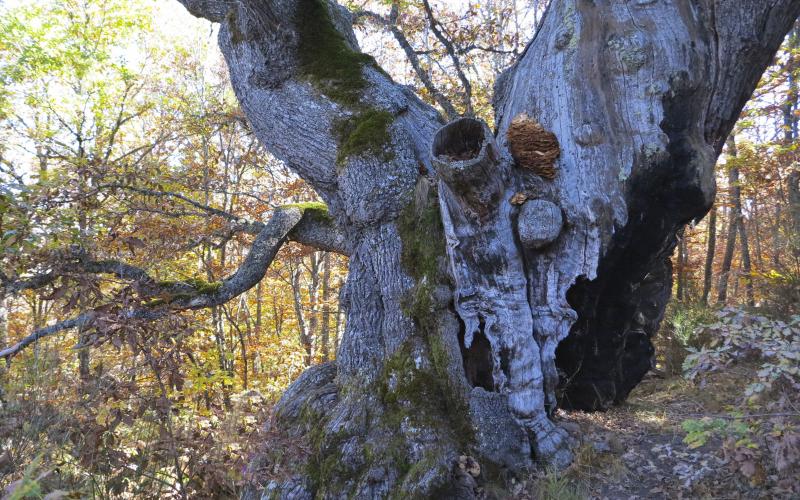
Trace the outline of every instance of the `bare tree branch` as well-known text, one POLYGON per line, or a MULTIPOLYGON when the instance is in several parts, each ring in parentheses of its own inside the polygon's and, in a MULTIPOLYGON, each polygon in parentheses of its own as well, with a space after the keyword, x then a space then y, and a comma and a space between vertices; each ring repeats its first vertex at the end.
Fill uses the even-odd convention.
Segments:
MULTIPOLYGON (((73 249, 68 261, 62 264, 58 268, 22 279, 13 280, 0 273, 0 295, 14 295, 26 290, 34 290, 42 288, 52 283, 60 277, 72 273, 110 274, 118 278, 135 282, 139 294, 144 297, 166 294, 179 294, 195 291, 191 284, 179 282, 168 286, 160 285, 142 268, 113 259, 99 260, 90 260, 82 249, 73 249)), ((297 211, 301 213, 300 218, 287 233, 286 239, 321 250, 334 252, 344 255, 350 255, 344 234, 331 217, 314 210, 287 206, 276 210, 275 217, 287 211, 297 211)), ((260 236, 269 228, 269 223, 243 221, 231 228, 230 233, 243 232, 260 236)))
POLYGON ((96 313, 92 311, 80 315, 74 318, 56 323, 47 327, 41 328, 35 331, 14 345, 0 351, 0 358, 5 358, 8 364, 11 358, 29 345, 44 337, 57 333, 64 330, 85 326, 91 323, 96 317, 96 313))
MULTIPOLYGON (((136 267, 112 261, 105 261, 88 263, 87 268, 137 280, 151 288, 167 295, 176 294, 174 298, 139 308, 134 308, 122 313, 122 317, 128 319, 154 319, 166 315, 169 311, 192 310, 211 307, 222 304, 247 291, 260 281, 280 248, 287 239, 289 234, 300 222, 305 214, 312 211, 296 207, 285 207, 275 211, 272 218, 263 228, 256 238, 245 260, 235 272, 215 286, 208 286, 209 290, 199 290, 189 283, 181 283, 162 285, 157 283, 144 271, 136 267)), ((35 331, 16 344, 1 351, 0 356, 8 360, 30 344, 42 338, 67 329, 88 326, 98 316, 98 311, 90 311, 71 319, 53 324, 35 331)))
POLYGON ((374 12, 364 10, 354 13, 355 18, 363 17, 369 19, 390 30, 395 39, 403 50, 415 73, 437 104, 441 106, 445 113, 448 120, 458 118, 459 114, 449 99, 436 87, 428 74, 422 66, 418 56, 419 52, 414 49, 397 23, 399 11, 396 0, 392 5, 391 11, 388 19, 374 12))
POLYGON ((431 30, 436 38, 441 42, 452 61, 457 74, 464 90, 464 94, 463 103, 465 107, 465 114, 471 116, 474 114, 471 101, 472 93, 471 85, 463 70, 455 47, 451 40, 446 37, 439 28, 440 24, 435 18, 432 9, 428 0, 423 0, 423 4, 429 23, 431 30))

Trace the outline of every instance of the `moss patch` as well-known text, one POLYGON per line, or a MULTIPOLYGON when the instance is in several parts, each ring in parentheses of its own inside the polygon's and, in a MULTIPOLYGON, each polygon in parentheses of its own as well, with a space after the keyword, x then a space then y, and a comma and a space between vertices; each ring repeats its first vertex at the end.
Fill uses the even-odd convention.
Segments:
POLYGON ((299 36, 298 52, 300 68, 319 89, 324 94, 338 103, 350 107, 358 105, 366 84, 362 71, 365 64, 374 65, 374 59, 369 55, 354 51, 334 25, 324 0, 300 0, 297 4, 294 22, 299 36))
POLYGON ((301 202, 282 205, 278 208, 286 209, 290 209, 292 208, 299 209, 303 215, 309 217, 326 222, 330 222, 333 220, 325 203, 321 202, 301 202))
POLYGON ((353 111, 351 116, 335 124, 335 132, 339 142, 337 162, 341 164, 349 157, 369 153, 377 155, 385 154, 384 160, 389 161, 393 157, 384 150, 390 141, 389 127, 394 119, 390 112, 363 105, 363 91, 368 86, 362 72, 366 64, 380 70, 371 56, 353 50, 333 24, 325 0, 299 0, 294 21, 299 35, 298 56, 300 69, 318 90, 338 104, 353 111))
POLYGON ((248 39, 243 32, 239 29, 238 22, 237 8, 233 8, 228 11, 225 19, 228 25, 229 30, 232 44, 237 45, 242 43, 249 40, 248 39))
MULTIPOLYGON (((439 328, 437 306, 433 294, 436 287, 445 284, 446 278, 440 271, 440 261, 446 259, 445 238, 436 189, 432 186, 418 185, 414 199, 401 213, 397 223, 402 242, 401 264, 417 283, 405 300, 404 311, 413 319, 424 336, 433 366, 433 372, 424 375, 423 381, 427 386, 436 385, 441 403, 437 410, 440 415, 446 415, 458 441, 465 446, 474 439, 468 405, 459 387, 454 386, 448 370, 452 362, 442 340, 439 328)), ((428 183, 424 178, 419 183, 428 183)))
POLYGON ((223 285, 222 281, 210 282, 197 278, 191 278, 183 280, 166 280, 158 281, 156 284, 161 290, 157 293, 158 297, 143 303, 147 307, 156 307, 170 303, 176 300, 189 299, 201 295, 207 295, 215 293, 219 291, 223 285))
POLYGON ((390 112, 373 108, 369 108, 336 123, 335 132, 339 140, 339 146, 337 158, 337 162, 341 164, 349 157, 370 154, 380 157, 386 161, 390 161, 394 154, 386 149, 391 139, 389 128, 394 119, 390 112))

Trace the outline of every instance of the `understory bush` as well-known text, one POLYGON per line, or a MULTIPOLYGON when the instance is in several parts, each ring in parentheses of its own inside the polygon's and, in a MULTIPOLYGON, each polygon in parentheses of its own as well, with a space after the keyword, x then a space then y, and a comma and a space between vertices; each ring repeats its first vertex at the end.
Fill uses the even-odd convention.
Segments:
POLYGON ((735 308, 725 308, 716 313, 712 321, 697 325, 691 337, 704 340, 698 347, 687 346, 688 354, 683 363, 684 377, 703 387, 710 373, 732 371, 735 365, 753 366, 748 372, 750 380, 744 383, 736 405, 726 408, 726 413, 684 420, 682 426, 686 434, 684 441, 694 449, 709 444, 718 444, 729 465, 744 475, 756 486, 770 479, 790 495, 800 493, 797 475, 800 471, 800 379, 800 315, 794 315, 785 320, 777 319, 735 308))

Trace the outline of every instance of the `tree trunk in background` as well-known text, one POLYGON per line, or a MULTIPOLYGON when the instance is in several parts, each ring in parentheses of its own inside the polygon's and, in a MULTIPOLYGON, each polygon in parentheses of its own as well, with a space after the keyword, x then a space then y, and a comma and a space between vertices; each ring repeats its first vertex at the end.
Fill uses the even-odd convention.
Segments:
POLYGON ((683 301, 685 297, 687 255, 687 249, 685 236, 682 232, 679 236, 679 242, 677 250, 678 256, 677 284, 676 297, 677 301, 683 301))
POLYGON ((330 358, 329 345, 330 347, 330 302, 331 258, 330 252, 325 252, 323 259, 323 271, 321 297, 322 304, 321 325, 320 339, 322 360, 326 363, 330 358))
POLYGON ((791 248, 795 259, 800 258, 800 167, 795 165, 795 170, 792 171, 787 178, 787 185, 789 208, 791 216, 790 247, 791 248))
POLYGON ((704 273, 704 280, 702 296, 702 300, 703 304, 708 304, 708 298, 712 288, 713 266, 714 259, 716 248, 716 235, 717 213, 717 208, 713 207, 710 212, 708 220, 708 227, 707 246, 704 273))
MULTIPOLYGON (((800 92, 795 74, 797 56, 793 55, 789 60, 786 67, 788 91, 786 101, 783 106, 784 122, 784 141, 787 146, 792 145, 798 137, 798 99, 800 92)), ((787 194, 791 220, 789 243, 794 259, 800 258, 800 166, 795 164, 794 168, 787 178, 787 194)), ((797 51, 800 47, 800 26, 796 24, 789 36, 789 50, 797 51)), ((776 219, 777 225, 780 219, 776 219)))
MULTIPOLYGON (((743 216, 741 216, 738 223, 741 247, 742 270, 744 277, 745 293, 747 304, 752 307, 755 306, 753 283, 752 276, 752 270, 749 246, 748 236, 745 223, 743 216)), ((741 204, 739 209, 741 212, 741 204)))
POLYGON ((303 309, 302 288, 302 269, 299 267, 292 272, 292 281, 291 281, 293 296, 293 301, 298 328, 300 342, 306 352, 305 361, 305 366, 311 366, 313 355, 313 332, 306 326, 306 316, 303 309))
POLYGON ((312 444, 307 462, 294 464, 292 472, 244 495, 289 498, 473 498, 491 471, 522 472, 535 463, 563 467, 572 459, 566 434, 551 418, 556 404, 595 410, 622 401, 652 365, 652 342, 671 292, 671 256, 680 228, 705 214, 715 198, 713 165, 740 111, 800 9, 797 0, 611 2, 607 1, 553 0, 532 43, 497 82, 494 99, 496 131, 471 118, 443 124, 440 115, 358 53, 347 10, 321 0, 182 0, 191 12, 220 23, 219 39, 236 94, 259 140, 319 193, 348 237, 350 265, 342 302, 348 316, 336 361, 311 367, 288 389, 275 409, 274 430, 312 444), (513 158, 511 149, 535 152, 544 137, 532 123, 533 118, 555 134, 562 150, 552 172, 513 158), (474 458, 485 473, 478 479, 457 464, 474 458), (513 146, 507 137, 516 122, 518 140, 513 146))
MULTIPOLYGON (((723 305, 727 303, 727 292, 732 265, 739 225, 741 222, 741 212, 739 178, 739 169, 735 165, 728 168, 729 209, 728 226, 727 231, 725 252, 723 257, 718 288, 718 302, 723 305)), ((729 155, 734 158, 737 156, 735 139, 732 134, 727 141, 729 155)))

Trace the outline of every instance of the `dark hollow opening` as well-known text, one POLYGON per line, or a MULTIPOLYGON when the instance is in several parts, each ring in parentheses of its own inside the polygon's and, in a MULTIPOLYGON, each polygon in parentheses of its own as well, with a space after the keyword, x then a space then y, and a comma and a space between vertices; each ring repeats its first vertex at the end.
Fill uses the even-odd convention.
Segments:
POLYGON ((487 338, 483 332, 483 324, 481 324, 481 328, 475 333, 470 347, 466 348, 464 344, 463 333, 460 336, 460 343, 463 362, 466 378, 472 387, 480 387, 488 391, 494 391, 493 368, 493 360, 491 346, 487 338))
POLYGON ((484 127, 481 121, 469 118, 461 118, 450 123, 440 129, 434 137, 433 148, 433 152, 435 156, 447 157, 451 160, 460 161, 468 160, 477 157, 480 152, 484 139, 484 127))

